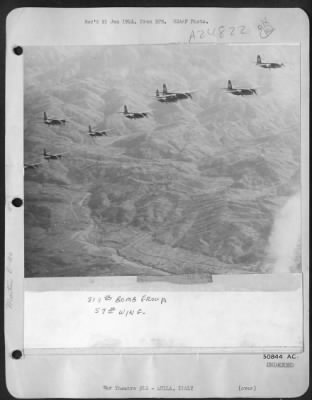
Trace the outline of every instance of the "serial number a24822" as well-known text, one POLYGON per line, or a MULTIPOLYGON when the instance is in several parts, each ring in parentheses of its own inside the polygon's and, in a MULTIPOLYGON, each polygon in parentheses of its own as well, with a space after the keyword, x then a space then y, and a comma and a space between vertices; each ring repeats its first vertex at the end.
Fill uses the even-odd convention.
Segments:
POLYGON ((209 37, 214 37, 222 39, 227 36, 231 37, 232 36, 236 36, 248 34, 249 32, 248 28, 244 25, 234 25, 232 26, 220 25, 216 27, 210 27, 203 29, 193 29, 189 36, 189 44, 193 41, 198 41, 202 40, 209 39, 209 37))

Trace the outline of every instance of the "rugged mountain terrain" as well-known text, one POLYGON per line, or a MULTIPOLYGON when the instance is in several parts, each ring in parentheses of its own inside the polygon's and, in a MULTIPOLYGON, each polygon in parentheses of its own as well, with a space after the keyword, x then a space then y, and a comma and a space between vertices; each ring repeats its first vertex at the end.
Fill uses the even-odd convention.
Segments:
MULTIPOLYGON (((288 201, 300 192, 300 89, 299 48, 292 46, 225 46, 171 45, 167 46, 109 47, 30 47, 25 49, 24 119, 25 123, 25 162, 43 162, 38 169, 25 169, 25 276, 146 275, 273 272, 275 261, 270 242, 275 220, 288 201), (160 104, 152 97, 165 81, 171 90, 197 90, 192 99, 170 104, 160 104), (257 87, 258 96, 234 96, 223 92, 230 78, 234 87, 257 87), (269 71, 255 67, 256 54, 261 54, 264 61, 280 61, 286 65, 284 69, 269 71), (125 103, 131 111, 151 111, 149 118, 132 121, 119 114, 125 103), (115 128, 107 137, 93 139, 87 135, 88 124, 100 128, 115 128), (43 111, 52 116, 68 120, 64 127, 49 127, 43 123, 43 111), (42 160, 43 147, 51 152, 66 153, 61 160, 42 160)), ((292 271, 300 269, 300 255, 294 254, 291 266, 292 271)))

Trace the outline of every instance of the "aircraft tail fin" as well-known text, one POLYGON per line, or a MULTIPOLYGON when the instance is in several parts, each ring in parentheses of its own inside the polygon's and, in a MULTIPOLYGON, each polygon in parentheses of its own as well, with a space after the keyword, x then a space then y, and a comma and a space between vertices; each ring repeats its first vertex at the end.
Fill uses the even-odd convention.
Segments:
POLYGON ((92 133, 91 125, 89 125, 88 128, 88 132, 91 133, 92 133))
POLYGON ((163 94, 167 94, 168 92, 166 84, 164 82, 163 87, 163 94))
POLYGON ((47 115, 45 111, 43 114, 44 114, 44 121, 47 121, 48 117, 47 119, 47 115))
POLYGON ((260 55, 257 55, 257 64, 261 64, 261 59, 260 55))
POLYGON ((127 106, 125 104, 124 106, 124 114, 127 114, 128 112, 127 106))
POLYGON ((158 88, 156 91, 156 97, 159 97, 160 94, 158 88))
POLYGON ((228 80, 228 89, 231 90, 232 90, 232 85, 231 80, 228 80))
POLYGON ((43 155, 46 156, 47 154, 45 147, 43 150, 43 155))

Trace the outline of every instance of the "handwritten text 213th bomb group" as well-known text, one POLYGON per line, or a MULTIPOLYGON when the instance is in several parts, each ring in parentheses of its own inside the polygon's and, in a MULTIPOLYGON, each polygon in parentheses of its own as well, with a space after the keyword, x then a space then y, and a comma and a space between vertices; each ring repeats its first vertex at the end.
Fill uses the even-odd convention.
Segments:
POLYGON ((146 314, 146 305, 157 304, 161 306, 167 303, 166 297, 159 297, 145 294, 138 296, 129 296, 113 295, 109 294, 102 296, 88 296, 87 302, 92 306, 92 313, 100 315, 113 315, 122 317, 135 316, 141 316, 146 314))

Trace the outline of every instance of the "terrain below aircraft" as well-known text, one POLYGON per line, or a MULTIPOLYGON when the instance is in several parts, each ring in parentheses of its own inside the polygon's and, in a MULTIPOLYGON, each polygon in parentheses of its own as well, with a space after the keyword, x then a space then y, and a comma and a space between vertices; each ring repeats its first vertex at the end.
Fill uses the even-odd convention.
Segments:
POLYGON ((192 98, 192 94, 196 92, 194 91, 183 91, 185 92, 175 91, 169 92, 165 83, 164 82, 162 91, 161 94, 157 88, 156 92, 156 96, 155 97, 158 101, 167 103, 168 102, 173 102, 184 99, 192 98))
POLYGON ((266 63, 262 62, 260 55, 257 55, 257 60, 256 65, 262 68, 269 69, 273 69, 285 67, 283 63, 270 63, 272 62, 266 63))
POLYGON ((48 126, 52 125, 56 126, 60 126, 65 125, 66 121, 65 119, 60 119, 48 118, 47 114, 48 113, 44 112, 44 123, 48 125, 48 126))
POLYGON ((137 119, 141 118, 148 117, 149 111, 141 112, 129 112, 126 105, 124 105, 124 111, 119 113, 124 114, 125 117, 129 119, 137 119))
POLYGON ((49 161, 50 160, 57 160, 62 158, 63 154, 67 154, 65 153, 53 154, 47 152, 45 148, 43 151, 43 155, 45 159, 49 161))
POLYGON ((233 88, 232 85, 231 81, 229 79, 228 83, 228 87, 223 89, 228 93, 230 93, 234 95, 246 96, 247 95, 255 95, 257 94, 256 89, 252 88, 233 88))
POLYGON ((112 129, 99 130, 95 130, 91 128, 91 124, 90 126, 89 124, 88 131, 89 136, 94 137, 108 136, 107 134, 108 132, 114 130, 112 129))

